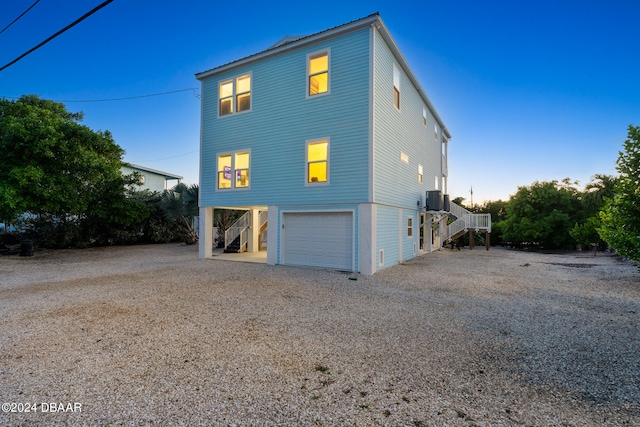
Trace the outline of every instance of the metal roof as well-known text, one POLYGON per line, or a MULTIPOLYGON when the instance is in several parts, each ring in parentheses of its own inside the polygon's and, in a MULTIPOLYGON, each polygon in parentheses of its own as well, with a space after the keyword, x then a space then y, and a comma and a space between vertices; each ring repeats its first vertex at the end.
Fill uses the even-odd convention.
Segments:
POLYGON ((184 177, 173 174, 153 169, 146 167, 133 164, 129 163, 125 163, 123 167, 127 167, 131 169, 152 173, 157 175, 162 176, 167 180, 173 180, 175 179, 180 180, 184 177))

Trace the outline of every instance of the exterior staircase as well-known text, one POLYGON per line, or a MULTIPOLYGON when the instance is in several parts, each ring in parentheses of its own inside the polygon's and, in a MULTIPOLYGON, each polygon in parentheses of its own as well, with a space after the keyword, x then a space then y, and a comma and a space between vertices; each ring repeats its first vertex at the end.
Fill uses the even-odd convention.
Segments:
MULTIPOLYGON (((245 252, 247 249, 251 220, 251 211, 247 211, 244 215, 237 220, 229 229, 225 231, 225 242, 224 253, 238 253, 245 252)), ((260 236, 266 233, 268 213, 267 211, 261 211, 259 214, 259 230, 260 236)), ((263 243, 259 242, 260 246, 263 243)), ((264 239, 266 242, 266 237, 264 239)))
POLYGON ((445 242, 452 241, 461 237, 470 230, 474 231, 484 231, 491 233, 491 214, 475 214, 451 201, 450 203, 450 210, 448 213, 449 217, 455 221, 445 226, 444 237, 443 241, 445 242))

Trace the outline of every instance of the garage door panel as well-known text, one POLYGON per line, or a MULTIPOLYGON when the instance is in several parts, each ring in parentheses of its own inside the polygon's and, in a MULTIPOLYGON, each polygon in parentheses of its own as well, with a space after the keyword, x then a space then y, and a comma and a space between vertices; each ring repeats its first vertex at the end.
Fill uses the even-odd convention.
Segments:
POLYGON ((284 264, 313 266, 347 270, 352 270, 353 261, 353 224, 352 213, 344 212, 334 213, 284 213, 284 264))

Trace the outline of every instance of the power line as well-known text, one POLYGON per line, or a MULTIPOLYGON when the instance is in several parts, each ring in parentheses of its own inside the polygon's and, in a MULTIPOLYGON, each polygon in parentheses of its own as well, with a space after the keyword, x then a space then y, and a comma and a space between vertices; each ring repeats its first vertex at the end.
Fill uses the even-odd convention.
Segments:
POLYGON ((23 16, 33 8, 40 0, 36 0, 32 5, 16 18, 9 24, 3 29, 0 31, 0 35, 1 34, 12 25, 16 22, 23 16))
MULTIPOLYGON (((198 88, 186 88, 172 91, 157 93, 127 97, 115 98, 96 99, 90 100, 56 100, 54 99, 50 101, 65 103, 80 103, 103 102, 129 100, 136 99, 159 96, 167 95, 181 92, 192 91, 194 96, 200 100, 200 96, 198 93, 198 88)), ((0 96, 0 98, 11 99, 20 99, 20 97, 0 96)))
POLYGON ((17 58, 0 68, 0 72, 1 71, 7 68, 34 51, 74 26, 104 7, 114 0, 107 0, 84 15, 75 21, 48 38, 33 48, 26 52, 21 55, 17 58))
POLYGON ((134 96, 130 97, 114 98, 103 99, 85 100, 59 100, 55 102, 71 103, 76 102, 80 103, 101 102, 119 101, 151 97, 159 96, 188 91, 192 91, 195 97, 199 97, 197 92, 198 88, 187 88, 183 89, 165 92, 143 95, 134 96))

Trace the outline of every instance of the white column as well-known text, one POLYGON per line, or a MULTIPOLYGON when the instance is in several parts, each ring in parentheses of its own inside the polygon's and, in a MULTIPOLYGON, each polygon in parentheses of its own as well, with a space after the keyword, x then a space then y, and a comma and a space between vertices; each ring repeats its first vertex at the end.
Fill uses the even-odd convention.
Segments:
POLYGON ((247 252, 254 253, 259 251, 259 238, 260 230, 259 217, 259 213, 258 209, 251 209, 250 220, 250 227, 248 235, 247 252))
POLYGON ((358 224, 359 236, 355 236, 358 240, 359 254, 359 265, 355 269, 364 275, 373 275, 376 271, 377 264, 376 241, 376 208, 374 204, 368 203, 366 204, 360 204, 358 210, 358 224))
POLYGON ((277 206, 268 206, 268 216, 267 257, 267 265, 276 265, 277 261, 277 256, 279 249, 278 244, 277 246, 279 232, 278 225, 279 214, 277 206))
POLYGON ((204 259, 212 256, 213 242, 213 215, 214 207, 200 207, 199 226, 200 233, 199 240, 199 259, 204 259))

